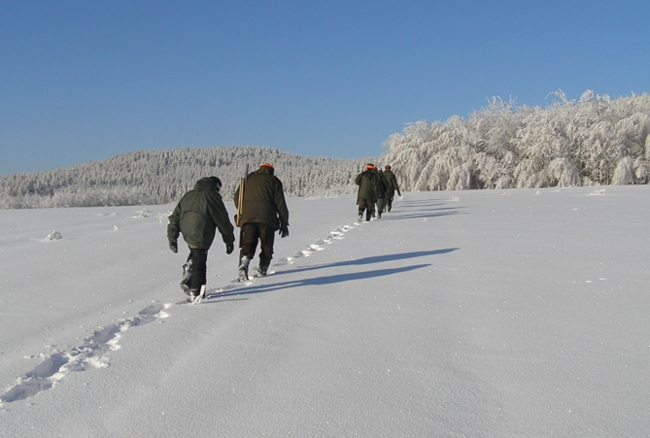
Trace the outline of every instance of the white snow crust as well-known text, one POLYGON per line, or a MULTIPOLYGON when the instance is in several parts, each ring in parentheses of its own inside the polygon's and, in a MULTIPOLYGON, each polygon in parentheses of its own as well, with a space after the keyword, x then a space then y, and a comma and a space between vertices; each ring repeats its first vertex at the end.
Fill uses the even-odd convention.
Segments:
POLYGON ((649 291, 650 185, 597 188, 406 193, 382 219, 357 224, 355 196, 289 199, 291 235, 277 241, 270 276, 235 284, 237 256, 227 255, 219 237, 209 253, 207 297, 200 305, 180 304, 184 297, 179 285, 187 247, 174 254, 167 248, 166 217, 173 206, 0 210, 0 437, 262 437, 642 437, 650 431, 650 297, 649 291), (62 238, 46 239, 55 229, 62 238))

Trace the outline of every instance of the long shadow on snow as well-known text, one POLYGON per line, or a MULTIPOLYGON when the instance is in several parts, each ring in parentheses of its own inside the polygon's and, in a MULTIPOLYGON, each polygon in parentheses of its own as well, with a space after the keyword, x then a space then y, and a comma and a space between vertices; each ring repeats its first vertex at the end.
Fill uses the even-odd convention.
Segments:
MULTIPOLYGON (((451 203, 456 203, 456 201, 433 199, 425 199, 421 200, 398 200, 393 202, 394 210, 392 211, 402 211, 405 209, 433 209, 437 210, 444 209, 438 207, 447 205, 451 203)), ((459 208, 457 207, 447 207, 446 209, 455 208, 459 208)))
MULTIPOLYGON (((257 285, 211 294, 208 299, 217 298, 215 299, 231 296, 264 293, 280 290, 304 286, 319 286, 328 285, 357 280, 363 280, 386 276, 415 270, 430 266, 430 264, 419 264, 398 268, 392 268, 346 274, 339 274, 328 276, 323 276, 299 280, 269 284, 257 285)), ((207 303, 215 303, 219 301, 212 301, 207 303)))
POLYGON ((432 207, 440 205, 443 205, 447 203, 447 201, 438 200, 434 199, 412 200, 400 200, 398 199, 393 201, 394 205, 398 208, 406 206, 410 208, 417 207, 432 207))
POLYGON ((400 220, 407 219, 430 218, 448 216, 454 215, 461 214, 458 210, 465 208, 466 207, 449 207, 447 208, 440 208, 433 211, 415 211, 411 212, 397 211, 393 210, 393 212, 384 214, 381 220, 400 220))
POLYGON ((339 262, 299 267, 279 273, 277 275, 283 275, 321 269, 335 268, 339 267, 364 265, 401 260, 412 258, 445 254, 458 250, 460 248, 448 248, 444 249, 424 251, 417 251, 393 254, 379 255, 352 260, 348 260, 339 262))
MULTIPOLYGON (((231 290, 212 293, 206 299, 219 298, 240 295, 268 292, 281 289, 308 285, 325 285, 384 276, 418 269, 431 265, 425 264, 420 264, 399 268, 395 268, 329 276, 324 276, 301 280, 280 282, 266 285, 258 285, 247 287, 237 287, 231 290)), ((457 250, 460 248, 448 248, 436 250, 410 252, 366 257, 359 259, 297 268, 275 274, 278 276, 322 269, 337 268, 347 266, 359 266, 426 256, 439 255, 449 253, 457 250)))

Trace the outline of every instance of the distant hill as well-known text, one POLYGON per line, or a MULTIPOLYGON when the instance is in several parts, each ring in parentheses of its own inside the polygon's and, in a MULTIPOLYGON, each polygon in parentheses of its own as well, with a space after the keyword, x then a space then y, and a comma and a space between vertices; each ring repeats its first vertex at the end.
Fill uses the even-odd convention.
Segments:
POLYGON ((357 189, 353 180, 370 158, 355 159, 314 158, 284 152, 270 148, 246 146, 186 148, 129 152, 104 160, 48 171, 0 176, 0 208, 29 208, 122 205, 149 205, 170 203, 176 201, 202 177, 217 176, 223 181, 222 195, 226 199, 232 198, 240 177, 244 174, 247 164, 253 172, 261 163, 269 162, 274 165, 278 177, 282 180, 286 196, 328 196, 353 192, 357 189))

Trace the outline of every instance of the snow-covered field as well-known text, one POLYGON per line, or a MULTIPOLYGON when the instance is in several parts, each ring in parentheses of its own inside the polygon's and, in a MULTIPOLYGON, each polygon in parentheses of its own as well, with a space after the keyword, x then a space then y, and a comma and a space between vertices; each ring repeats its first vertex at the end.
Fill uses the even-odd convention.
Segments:
POLYGON ((187 248, 174 255, 167 247, 165 215, 173 206, 0 211, 0 437, 256 437, 260 436, 327 437, 643 437, 650 431, 650 185, 598 188, 407 193, 382 220, 356 223, 355 197, 290 199, 291 236, 277 240, 271 276, 236 285, 236 255, 227 256, 220 240, 212 247, 208 264, 208 299, 201 305, 178 304, 184 297, 178 285, 187 248), (45 240, 55 230, 61 239, 45 240))

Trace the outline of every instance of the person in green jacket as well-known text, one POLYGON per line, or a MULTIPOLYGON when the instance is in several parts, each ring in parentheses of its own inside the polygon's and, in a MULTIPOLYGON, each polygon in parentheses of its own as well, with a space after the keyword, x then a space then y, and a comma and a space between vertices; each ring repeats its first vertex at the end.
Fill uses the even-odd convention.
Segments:
POLYGON ((374 170, 378 180, 379 191, 378 196, 376 203, 377 209, 377 218, 380 219, 387 206, 387 195, 389 184, 385 177, 382 169, 378 169, 375 166, 374 170))
POLYGON ((235 239, 232 225, 220 194, 221 181, 215 176, 199 179, 193 189, 184 194, 169 218, 167 233, 170 248, 174 253, 178 252, 178 238, 181 233, 184 240, 188 245, 190 252, 185 265, 181 287, 188 296, 193 300, 198 296, 202 286, 207 283, 207 260, 208 252, 215 238, 217 228, 221 235, 228 255, 233 252, 235 239))
MULTIPOLYGON (((274 167, 269 163, 262 163, 258 169, 247 176, 245 181, 241 216, 240 255, 238 270, 238 281, 247 281, 249 264, 253 258, 259 241, 260 246, 259 263, 257 276, 266 276, 272 258, 275 238, 275 232, 279 230, 281 238, 289 236, 289 211, 285 199, 282 182, 274 174, 274 167)), ((235 207, 239 205, 239 187, 235 193, 234 199, 235 207)))
POLYGON ((394 197, 395 190, 399 194, 397 195, 401 196, 401 194, 398 183, 396 177, 392 171, 390 165, 386 165, 384 171, 384 176, 387 182, 386 200, 387 202, 387 210, 389 213, 392 209, 392 204, 394 197))
POLYGON ((376 202, 380 193, 380 184, 376 173, 374 164, 368 163, 364 171, 357 175, 355 179, 355 184, 359 186, 357 199, 358 211, 358 221, 362 221, 365 211, 366 221, 370 221, 374 208, 376 202))

